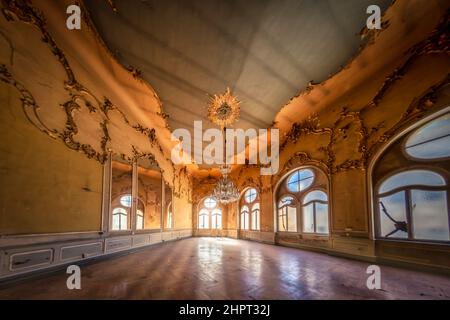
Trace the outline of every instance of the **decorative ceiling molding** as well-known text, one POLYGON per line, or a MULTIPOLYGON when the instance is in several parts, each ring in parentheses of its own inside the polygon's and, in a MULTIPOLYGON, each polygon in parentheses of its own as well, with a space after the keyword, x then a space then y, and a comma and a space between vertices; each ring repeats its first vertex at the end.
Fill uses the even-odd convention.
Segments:
MULTIPOLYGON (((147 147, 136 145, 130 143, 130 153, 117 153, 124 159, 132 161, 141 157, 145 157, 155 161, 154 153, 158 152, 163 156, 164 152, 157 138, 155 129, 146 127, 141 124, 130 121, 125 113, 112 103, 110 99, 105 97, 101 100, 79 81, 63 50, 59 47, 53 37, 47 29, 46 20, 43 13, 31 5, 31 1, 24 1, 2 0, 2 13, 8 23, 21 22, 37 27, 42 36, 42 42, 47 44, 49 50, 65 72, 66 78, 62 86, 67 94, 67 99, 61 106, 66 116, 64 130, 51 128, 42 117, 41 111, 47 108, 40 106, 30 91, 18 80, 14 78, 14 73, 4 64, 0 64, 0 80, 16 88, 20 92, 24 112, 29 121, 41 131, 53 138, 61 140, 68 148, 84 153, 88 158, 93 158, 101 163, 105 162, 109 152, 115 153, 114 143, 111 139, 110 131, 111 125, 122 127, 126 126, 149 142, 147 147), (98 126, 97 133, 98 147, 80 140, 80 127, 76 120, 82 116, 86 116, 98 126), (149 148, 150 150, 142 151, 149 148)), ((171 160, 165 157, 166 162, 172 167, 171 160)), ((10 66, 13 70, 21 66, 10 66)), ((11 43, 11 48, 15 47, 11 43)))
POLYGON ((366 170, 369 158, 373 155, 377 148, 391 137, 401 128, 414 119, 419 119, 432 109, 436 100, 436 93, 448 84, 450 76, 448 75, 438 83, 430 88, 407 107, 397 123, 390 128, 386 128, 385 122, 381 122, 372 127, 367 127, 365 123, 367 111, 378 106, 395 84, 404 77, 420 56, 432 54, 450 54, 450 37, 447 31, 450 27, 449 9, 443 16, 438 25, 425 40, 419 42, 406 52, 407 58, 402 64, 386 77, 382 86, 368 104, 358 111, 351 111, 349 107, 343 107, 339 113, 337 119, 332 127, 321 127, 319 118, 332 115, 326 112, 313 115, 300 122, 295 122, 285 136, 285 140, 281 146, 282 151, 290 144, 296 144, 302 136, 313 135, 330 135, 329 145, 323 150, 326 155, 323 160, 315 160, 325 163, 328 170, 332 174, 353 169, 366 170), (336 160, 338 152, 336 145, 341 139, 346 140, 347 148, 356 148, 352 158, 340 162, 336 160), (378 133, 384 130, 384 133, 373 143, 369 143, 378 133), (349 141, 349 133, 355 136, 355 141, 349 141), (346 123, 347 118, 351 121, 346 123))

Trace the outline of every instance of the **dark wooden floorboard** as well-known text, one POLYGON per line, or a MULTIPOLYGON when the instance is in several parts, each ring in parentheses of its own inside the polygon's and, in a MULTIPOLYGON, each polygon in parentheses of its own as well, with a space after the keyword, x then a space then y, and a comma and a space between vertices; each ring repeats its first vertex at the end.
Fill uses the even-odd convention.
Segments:
POLYGON ((184 240, 162 244, 133 253, 82 266, 82 290, 68 290, 66 286, 67 274, 63 271, 41 278, 17 284, 0 290, 0 299, 450 299, 450 277, 408 270, 381 265, 382 279, 382 290, 368 290, 366 286, 368 263, 330 256, 318 253, 245 241, 221 238, 191 238, 184 240))

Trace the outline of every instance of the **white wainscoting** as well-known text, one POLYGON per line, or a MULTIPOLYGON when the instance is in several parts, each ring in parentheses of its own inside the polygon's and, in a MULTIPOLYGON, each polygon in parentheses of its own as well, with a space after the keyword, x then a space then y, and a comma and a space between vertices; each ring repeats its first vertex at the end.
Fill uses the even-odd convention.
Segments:
POLYGON ((53 241, 43 244, 19 246, 15 247, 14 246, 0 249, 0 280, 4 280, 13 277, 63 265, 82 261, 119 252, 125 252, 137 248, 151 245, 163 242, 176 240, 191 237, 193 233, 191 229, 183 229, 181 230, 166 230, 162 232, 143 233, 120 235, 111 235, 100 238, 65 241, 58 241, 58 235, 53 236, 53 241))
POLYGON ((275 233, 273 232, 256 231, 229 229, 221 229, 217 230, 205 229, 194 229, 194 237, 225 237, 237 239, 237 238, 242 239, 260 242, 271 244, 275 244, 275 233))
POLYGON ((239 238, 242 239, 261 242, 270 244, 274 244, 275 242, 275 233, 273 232, 256 231, 244 230, 239 230, 239 238))

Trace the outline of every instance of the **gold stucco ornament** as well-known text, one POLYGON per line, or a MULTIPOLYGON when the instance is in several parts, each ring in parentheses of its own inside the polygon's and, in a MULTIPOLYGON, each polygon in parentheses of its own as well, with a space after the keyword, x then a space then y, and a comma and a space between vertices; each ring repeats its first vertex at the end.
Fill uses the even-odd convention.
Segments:
POLYGON ((236 97, 232 95, 230 90, 228 87, 224 94, 220 95, 216 95, 212 96, 208 105, 208 117, 210 121, 222 128, 228 127, 232 125, 239 117, 240 113, 240 101, 236 97))

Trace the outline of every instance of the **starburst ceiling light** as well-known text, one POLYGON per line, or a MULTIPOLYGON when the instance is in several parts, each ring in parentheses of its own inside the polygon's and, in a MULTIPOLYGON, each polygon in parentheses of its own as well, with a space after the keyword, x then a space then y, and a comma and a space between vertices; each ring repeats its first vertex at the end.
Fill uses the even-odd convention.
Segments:
MULTIPOLYGON (((208 116, 209 120, 220 127, 225 132, 226 128, 233 125, 235 121, 239 118, 240 112, 240 102, 236 97, 232 95, 230 90, 228 87, 224 94, 218 96, 214 95, 210 100, 208 107, 208 116)), ((213 196, 222 204, 228 204, 239 200, 239 191, 229 176, 231 169, 231 165, 225 164, 220 167, 220 170, 222 175, 213 192, 213 196)), ((224 133, 224 157, 226 157, 226 137, 224 133)))
POLYGON ((214 95, 210 100, 208 107, 208 117, 210 121, 222 128, 230 127, 239 118, 240 112, 240 101, 236 97, 232 95, 230 90, 228 87, 224 94, 220 95, 214 95))

